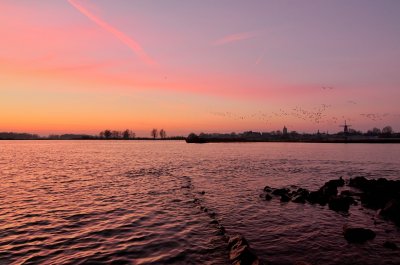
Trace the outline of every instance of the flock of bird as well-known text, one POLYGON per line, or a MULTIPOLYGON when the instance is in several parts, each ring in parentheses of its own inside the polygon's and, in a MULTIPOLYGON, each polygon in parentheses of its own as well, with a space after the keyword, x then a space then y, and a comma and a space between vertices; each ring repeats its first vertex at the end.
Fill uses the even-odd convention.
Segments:
POLYGON ((385 120, 383 119, 390 115, 389 113, 382 113, 384 114, 376 113, 369 113, 365 114, 361 114, 359 115, 369 119, 373 121, 380 121, 385 120))
MULTIPOLYGON (((332 123, 337 124, 339 120, 356 121, 348 117, 343 116, 339 117, 328 115, 328 111, 332 108, 332 105, 324 104, 320 104, 311 109, 306 109, 299 106, 296 106, 290 109, 284 109, 280 108, 279 110, 266 113, 261 111, 245 115, 227 111, 225 112, 208 112, 212 115, 216 116, 240 121, 257 120, 262 122, 268 125, 270 121, 279 118, 279 119, 286 118, 295 118, 298 120, 309 122, 315 124, 325 123, 332 124, 332 123)), ((373 121, 382 121, 390 115, 389 113, 368 113, 366 114, 360 114, 360 116, 373 121)), ((322 90, 330 90, 335 89, 331 86, 322 86, 322 90)), ((348 99, 347 104, 357 105, 357 102, 348 99)))
MULTIPOLYGON (((210 112, 211 115, 227 118, 235 120, 257 120, 262 121, 268 124, 271 119, 277 118, 294 117, 300 120, 308 121, 317 124, 321 123, 327 116, 326 112, 332 105, 322 104, 309 110, 297 106, 289 110, 282 109, 282 108, 277 111, 274 111, 270 113, 266 113, 261 111, 245 115, 241 114, 237 114, 232 112, 210 112)), ((339 119, 335 117, 336 120, 339 119)))

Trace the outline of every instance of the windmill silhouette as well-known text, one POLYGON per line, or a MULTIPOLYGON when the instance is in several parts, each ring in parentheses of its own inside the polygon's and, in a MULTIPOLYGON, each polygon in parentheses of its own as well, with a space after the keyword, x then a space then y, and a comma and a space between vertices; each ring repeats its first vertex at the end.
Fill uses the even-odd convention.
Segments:
POLYGON ((345 135, 348 135, 349 131, 349 127, 353 126, 351 125, 347 125, 346 121, 345 119, 345 124, 344 125, 340 125, 339 127, 343 127, 345 129, 343 131, 345 135))

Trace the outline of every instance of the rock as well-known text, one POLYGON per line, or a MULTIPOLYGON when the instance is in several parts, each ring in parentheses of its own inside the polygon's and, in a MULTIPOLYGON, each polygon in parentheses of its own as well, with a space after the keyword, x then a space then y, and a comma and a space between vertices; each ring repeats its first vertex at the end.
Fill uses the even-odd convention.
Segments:
POLYGON ((338 178, 340 179, 335 180, 331 180, 327 182, 326 182, 324 186, 333 186, 331 187, 335 186, 336 188, 339 187, 343 187, 345 183, 342 177, 338 178))
POLYGON ((210 224, 219 224, 218 220, 214 219, 210 221, 210 224))
POLYGON ((318 191, 313 191, 312 193, 311 191, 307 199, 310 203, 315 204, 313 203, 317 203, 319 202, 321 197, 322 197, 322 194, 318 191))
POLYGON ((288 195, 284 194, 280 196, 282 197, 281 198, 280 201, 283 202, 289 202, 290 201, 290 197, 288 195))
POLYGON ((336 196, 338 192, 337 188, 341 181, 337 180, 332 180, 327 182, 317 191, 311 192, 310 191, 309 195, 307 199, 310 203, 317 203, 321 205, 326 205, 330 199, 331 197, 336 196))
POLYGON ((349 180, 349 186, 355 187, 363 191, 362 195, 360 196, 362 204, 369 208, 374 209, 379 209, 384 208, 387 203, 391 200, 399 195, 400 187, 400 181, 388 180, 384 178, 375 179, 369 180, 363 177, 357 177, 349 180))
POLYGON ((308 190, 303 188, 299 188, 295 193, 295 194, 305 196, 303 197, 307 197, 309 195, 309 191, 308 190))
POLYGON ((358 197, 364 194, 362 193, 349 190, 342 190, 340 194, 344 196, 358 196, 358 197))
POLYGON ((266 194, 265 196, 265 200, 270 201, 272 198, 273 197, 269 194, 266 194))
POLYGON ((336 211, 339 211, 348 212, 351 203, 352 204, 354 201, 354 199, 350 197, 339 195, 341 196, 335 196, 330 198, 329 203, 329 209, 336 211))
POLYGON ((385 241, 383 245, 383 247, 394 250, 397 250, 398 248, 396 244, 397 243, 395 243, 391 241, 385 241))
POLYGON ((400 226, 400 201, 397 197, 396 199, 393 199, 386 203, 385 207, 379 212, 380 215, 389 219, 395 222, 396 224, 396 225, 400 226))
POLYGON ((306 197, 302 195, 299 195, 295 196, 292 200, 292 202, 299 203, 305 203, 306 199, 306 197))
POLYGON ((338 192, 336 182, 326 182, 320 189, 320 191, 324 198, 328 200, 331 196, 336 196, 338 192))
POLYGON ((272 188, 268 186, 265 186, 263 190, 266 192, 271 192, 272 190, 272 188))
POLYGON ((281 189, 276 189, 272 191, 272 194, 275 195, 279 196, 286 195, 288 194, 289 190, 285 188, 279 188, 281 189))
POLYGON ((261 262, 251 249, 247 241, 244 237, 240 235, 235 235, 237 236, 232 236, 229 238, 228 245, 229 251, 230 249, 229 257, 232 264, 242 265, 247 264, 251 265, 262 264, 261 262))
POLYGON ((354 177, 356 178, 351 178, 349 181, 349 186, 358 188, 362 190, 366 189, 369 184, 368 185, 368 180, 364 177, 354 177))
POLYGON ((369 229, 357 227, 353 228, 345 226, 343 228, 343 233, 346 240, 351 243, 364 243, 365 241, 374 239, 376 235, 375 232, 369 229))

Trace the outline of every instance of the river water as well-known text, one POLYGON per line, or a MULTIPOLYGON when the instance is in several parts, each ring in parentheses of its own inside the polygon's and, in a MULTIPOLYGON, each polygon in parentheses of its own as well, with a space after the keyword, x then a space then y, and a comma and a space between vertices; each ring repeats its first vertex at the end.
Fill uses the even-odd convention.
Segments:
POLYGON ((264 186, 283 187, 294 185, 316 190, 330 179, 356 177, 400 179, 400 144, 313 144, 291 143, 243 143, 187 144, 182 141, 0 141, 0 264, 230 264, 226 240, 212 220, 216 220, 225 227, 227 235, 240 234, 244 235, 258 256, 271 264, 290 264, 298 260, 319 264, 400 264, 400 251, 384 249, 383 244, 387 239, 400 245, 400 230, 390 222, 381 219, 374 211, 353 205, 348 214, 340 214, 320 205, 282 203, 277 199, 266 201, 259 197, 264 186), (364 244, 350 244, 343 238, 342 228, 345 223, 373 229, 377 235, 375 239, 364 244))

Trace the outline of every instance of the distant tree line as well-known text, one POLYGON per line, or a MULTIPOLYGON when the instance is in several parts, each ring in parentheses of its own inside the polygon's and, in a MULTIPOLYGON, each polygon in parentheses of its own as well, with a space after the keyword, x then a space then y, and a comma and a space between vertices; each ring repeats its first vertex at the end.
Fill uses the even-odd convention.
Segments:
POLYGON ((102 131, 99 134, 99 138, 102 139, 126 139, 124 140, 134 139, 136 138, 136 134, 131 130, 127 129, 123 131, 111 130, 107 130, 109 129, 102 131))
POLYGON ((36 134, 23 133, 5 132, 0 132, 0 139, 3 140, 33 140, 40 139, 40 137, 36 134))
POLYGON ((159 129, 153 128, 150 133, 151 137, 154 139, 156 139, 159 135, 160 139, 165 139, 167 138, 167 134, 165 130, 164 129, 160 129, 160 131, 157 130, 159 129))

